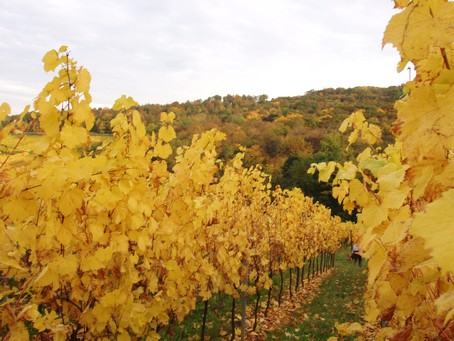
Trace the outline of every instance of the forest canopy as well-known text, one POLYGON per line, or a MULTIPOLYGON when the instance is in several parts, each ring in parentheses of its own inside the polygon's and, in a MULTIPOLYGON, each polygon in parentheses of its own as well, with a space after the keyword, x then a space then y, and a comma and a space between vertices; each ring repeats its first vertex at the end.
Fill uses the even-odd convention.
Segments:
MULTIPOLYGON (((393 103, 403 95, 403 86, 383 87, 328 88, 321 90, 312 90, 301 96, 280 97, 271 99, 266 95, 255 96, 241 95, 212 96, 207 99, 166 104, 144 104, 135 108, 140 114, 145 126, 147 133, 158 132, 160 125, 160 112, 175 112, 174 127, 177 137, 172 143, 174 148, 189 144, 193 136, 214 128, 225 133, 227 137, 218 148, 220 158, 226 162, 242 148, 246 148, 244 162, 247 167, 259 164, 263 165, 264 171, 272 175, 273 184, 286 188, 299 187, 308 195, 331 208, 335 214, 348 218, 331 195, 329 186, 319 184, 315 176, 306 173, 311 163, 333 160, 341 162, 351 159, 363 146, 355 145, 347 151, 347 137, 339 132, 339 126, 353 111, 362 110, 367 121, 379 126, 383 132, 382 141, 383 146, 394 142, 391 130, 396 114, 393 103)), ((94 108, 95 120, 91 133, 96 134, 112 134, 110 122, 118 113, 112 108, 94 108)), ((42 130, 37 124, 31 130, 38 133, 42 130)))

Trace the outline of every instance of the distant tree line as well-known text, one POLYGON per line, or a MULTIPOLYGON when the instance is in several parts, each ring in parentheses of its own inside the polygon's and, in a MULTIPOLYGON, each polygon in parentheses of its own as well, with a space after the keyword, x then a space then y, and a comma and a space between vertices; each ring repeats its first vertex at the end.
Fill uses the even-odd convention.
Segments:
MULTIPOLYGON (((348 160, 365 146, 358 145, 346 152, 346 137, 337 132, 343 120, 355 110, 363 109, 368 121, 381 127, 383 134, 383 146, 393 142, 392 125, 396 117, 394 102, 403 95, 402 86, 392 86, 385 88, 376 87, 332 88, 321 90, 312 90, 301 96, 270 98, 266 95, 255 96, 241 95, 212 96, 207 99, 166 104, 150 104, 140 105, 137 109, 141 114, 148 133, 157 132, 160 126, 159 116, 160 112, 174 112, 176 116, 174 127, 178 137, 174 142, 174 147, 189 144, 193 135, 214 128, 227 133, 227 138, 218 148, 220 158, 226 160, 236 153, 241 146, 246 147, 245 165, 250 166, 258 163, 263 165, 265 171, 273 176, 273 182, 284 188, 300 187, 309 196, 331 208, 334 214, 340 215, 344 219, 351 219, 341 209, 331 195, 331 188, 318 184, 315 177, 306 173, 311 163, 333 160, 340 162, 348 160)), ((109 108, 94 108, 96 120, 91 133, 110 134, 110 122, 117 112, 109 108)), ((34 125, 33 132, 40 132, 39 125, 34 125)))

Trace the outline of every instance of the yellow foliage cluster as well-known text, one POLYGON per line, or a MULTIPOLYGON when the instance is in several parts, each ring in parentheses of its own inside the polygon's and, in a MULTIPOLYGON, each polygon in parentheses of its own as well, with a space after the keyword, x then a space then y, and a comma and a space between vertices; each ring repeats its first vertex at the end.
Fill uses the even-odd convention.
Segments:
MULTIPOLYGON (((225 135, 215 130, 194 136, 190 145, 173 150, 170 143, 175 137, 173 113, 161 113, 162 125, 157 134, 147 135, 139 114, 134 108, 137 104, 131 97, 121 96, 112 107, 119 113, 111 122, 114 137, 93 150, 88 132, 94 120, 90 106, 89 73, 69 57, 65 46, 58 51, 52 50, 43 58, 45 71, 59 71, 38 96, 34 104, 34 116, 45 132, 31 153, 23 156, 23 167, 16 167, 8 155, 2 159, 0 169, 0 296, 0 332, 5 339, 26 339, 33 333, 57 339, 103 339, 158 338, 157 329, 174 317, 181 321, 195 306, 197 300, 207 300, 215 293, 222 291, 237 298, 242 290, 250 293, 273 284, 269 275, 276 271, 303 265, 304 261, 323 252, 334 252, 342 239, 348 237, 351 226, 331 217, 329 210, 313 202, 299 191, 272 190, 269 178, 259 167, 243 168, 241 152, 225 167, 216 158, 216 145, 225 135), (175 151, 175 164, 171 170, 167 159, 175 151)), ((1 120, 9 113, 9 106, 3 103, 0 109, 1 120)), ((2 138, 14 129, 14 124, 2 127, 2 138)))
POLYGON ((281 116, 275 119, 274 121, 277 122, 288 122, 293 120, 302 119, 304 118, 304 116, 300 114, 296 114, 292 113, 285 116, 281 116))
MULTIPOLYGON (((454 216, 451 210, 454 206, 454 72, 451 68, 454 64, 454 3, 446 0, 418 1, 396 1, 395 5, 402 10, 391 19, 384 35, 384 44, 391 43, 397 48, 402 58, 397 69, 402 70, 408 62, 412 62, 417 72, 416 78, 405 85, 406 97, 396 102, 398 114, 394 127, 396 143, 387 147, 383 152, 375 151, 372 146, 363 151, 357 158, 357 162, 341 164, 333 163, 313 165, 312 171, 320 170, 320 180, 327 181, 335 173, 333 195, 349 210, 356 208, 360 211, 358 222, 363 225, 363 235, 365 255, 369 260, 369 273, 366 306, 367 319, 372 322, 379 320, 382 327, 376 335, 376 340, 454 340, 454 216)), ((360 137, 373 144, 377 131, 364 123, 363 117, 356 112, 342 124, 341 130, 353 127, 350 144, 360 137)))

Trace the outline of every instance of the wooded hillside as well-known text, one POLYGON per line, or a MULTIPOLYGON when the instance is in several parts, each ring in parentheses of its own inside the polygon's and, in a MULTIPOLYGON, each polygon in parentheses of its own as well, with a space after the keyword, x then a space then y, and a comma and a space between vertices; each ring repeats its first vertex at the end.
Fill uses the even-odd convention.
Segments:
MULTIPOLYGON (((220 147, 219 151, 221 158, 228 160, 242 146, 247 148, 245 161, 247 165, 262 164, 265 171, 273 176, 273 182, 287 188, 296 186, 302 188, 304 192, 332 208, 335 213, 347 218, 330 194, 330 188, 324 188, 310 175, 306 173, 311 163, 332 160, 343 161, 348 159, 357 152, 353 150, 346 151, 346 136, 341 135, 338 130, 343 120, 355 110, 363 109, 367 120, 380 126, 383 132, 383 145, 393 142, 391 127, 396 117, 394 102, 402 96, 402 86, 393 86, 387 88, 365 87, 312 90, 301 96, 270 98, 266 95, 256 96, 235 95, 213 96, 204 100, 188 101, 183 103, 175 102, 167 105, 147 104, 137 108, 146 122, 147 131, 156 131, 159 127, 159 113, 163 111, 176 113, 175 128, 177 135, 176 145, 184 145, 189 143, 193 135, 214 128, 226 132, 227 138, 220 147)), ((97 109, 94 132, 109 133, 109 120, 116 114, 108 109, 97 109)))
MULTIPOLYGON (((362 109, 368 122, 376 124, 383 130, 383 146, 393 142, 391 127, 396 117, 394 102, 402 96, 402 86, 392 86, 387 88, 371 87, 339 88, 334 89, 312 90, 301 96, 270 98, 266 95, 254 96, 239 95, 213 96, 203 100, 187 101, 183 103, 176 102, 168 104, 145 104, 137 108, 143 119, 148 133, 157 132, 160 126, 159 116, 160 112, 173 112, 177 115, 173 125, 178 137, 173 143, 175 147, 189 144, 193 136, 214 128, 226 133, 227 139, 217 148, 221 159, 227 160, 238 151, 241 146, 246 148, 245 166, 251 166, 257 164, 263 165, 264 171, 272 175, 274 184, 278 184, 285 188, 300 187, 307 194, 333 209, 335 214, 345 215, 330 195, 330 188, 319 184, 314 177, 306 173, 311 163, 332 160, 342 162, 351 158, 362 146, 358 145, 346 151, 346 136, 340 134, 338 130, 343 120, 354 111, 362 109)), ((91 133, 110 134, 110 122, 117 113, 111 108, 94 108, 96 120, 91 133)), ((39 133, 40 127, 32 128, 39 133)))

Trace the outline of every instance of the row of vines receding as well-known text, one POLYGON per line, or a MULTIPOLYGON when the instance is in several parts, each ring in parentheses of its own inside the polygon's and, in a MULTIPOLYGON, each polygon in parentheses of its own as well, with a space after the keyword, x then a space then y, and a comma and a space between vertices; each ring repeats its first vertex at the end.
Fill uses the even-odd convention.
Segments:
MULTIPOLYGON (((29 108, 14 122, 2 127, 1 139, 14 132, 18 137, 16 146, 1 156, 0 173, 0 271, 1 277, 0 334, 4 339, 17 340, 37 335, 59 339, 117 338, 122 340, 144 337, 151 340, 159 337, 159 331, 171 321, 181 322, 195 307, 197 302, 208 301, 214 294, 223 293, 238 300, 241 295, 251 295, 261 290, 271 290, 273 275, 291 269, 301 269, 307 261, 335 252, 344 238, 348 237, 351 226, 331 216, 328 209, 314 202, 298 190, 271 189, 270 179, 258 166, 247 169, 242 166, 243 153, 239 153, 225 166, 217 159, 216 145, 225 135, 217 131, 210 131, 193 137, 191 145, 172 150, 171 142, 176 137, 172 124, 175 114, 161 113, 162 125, 157 134, 147 135, 139 114, 133 107, 138 104, 131 98, 124 96, 117 100, 112 108, 119 113, 111 122, 113 136, 94 146, 89 132, 94 122, 89 91, 90 75, 86 69, 78 66, 64 46, 46 53, 43 59, 45 71, 56 71, 56 76, 44 88, 34 102, 32 114, 44 131, 26 154, 17 152, 26 134, 21 121, 29 108), (170 169, 168 158, 174 154, 175 165, 170 169)), ((9 113, 9 105, 1 104, 1 120, 9 113)))

